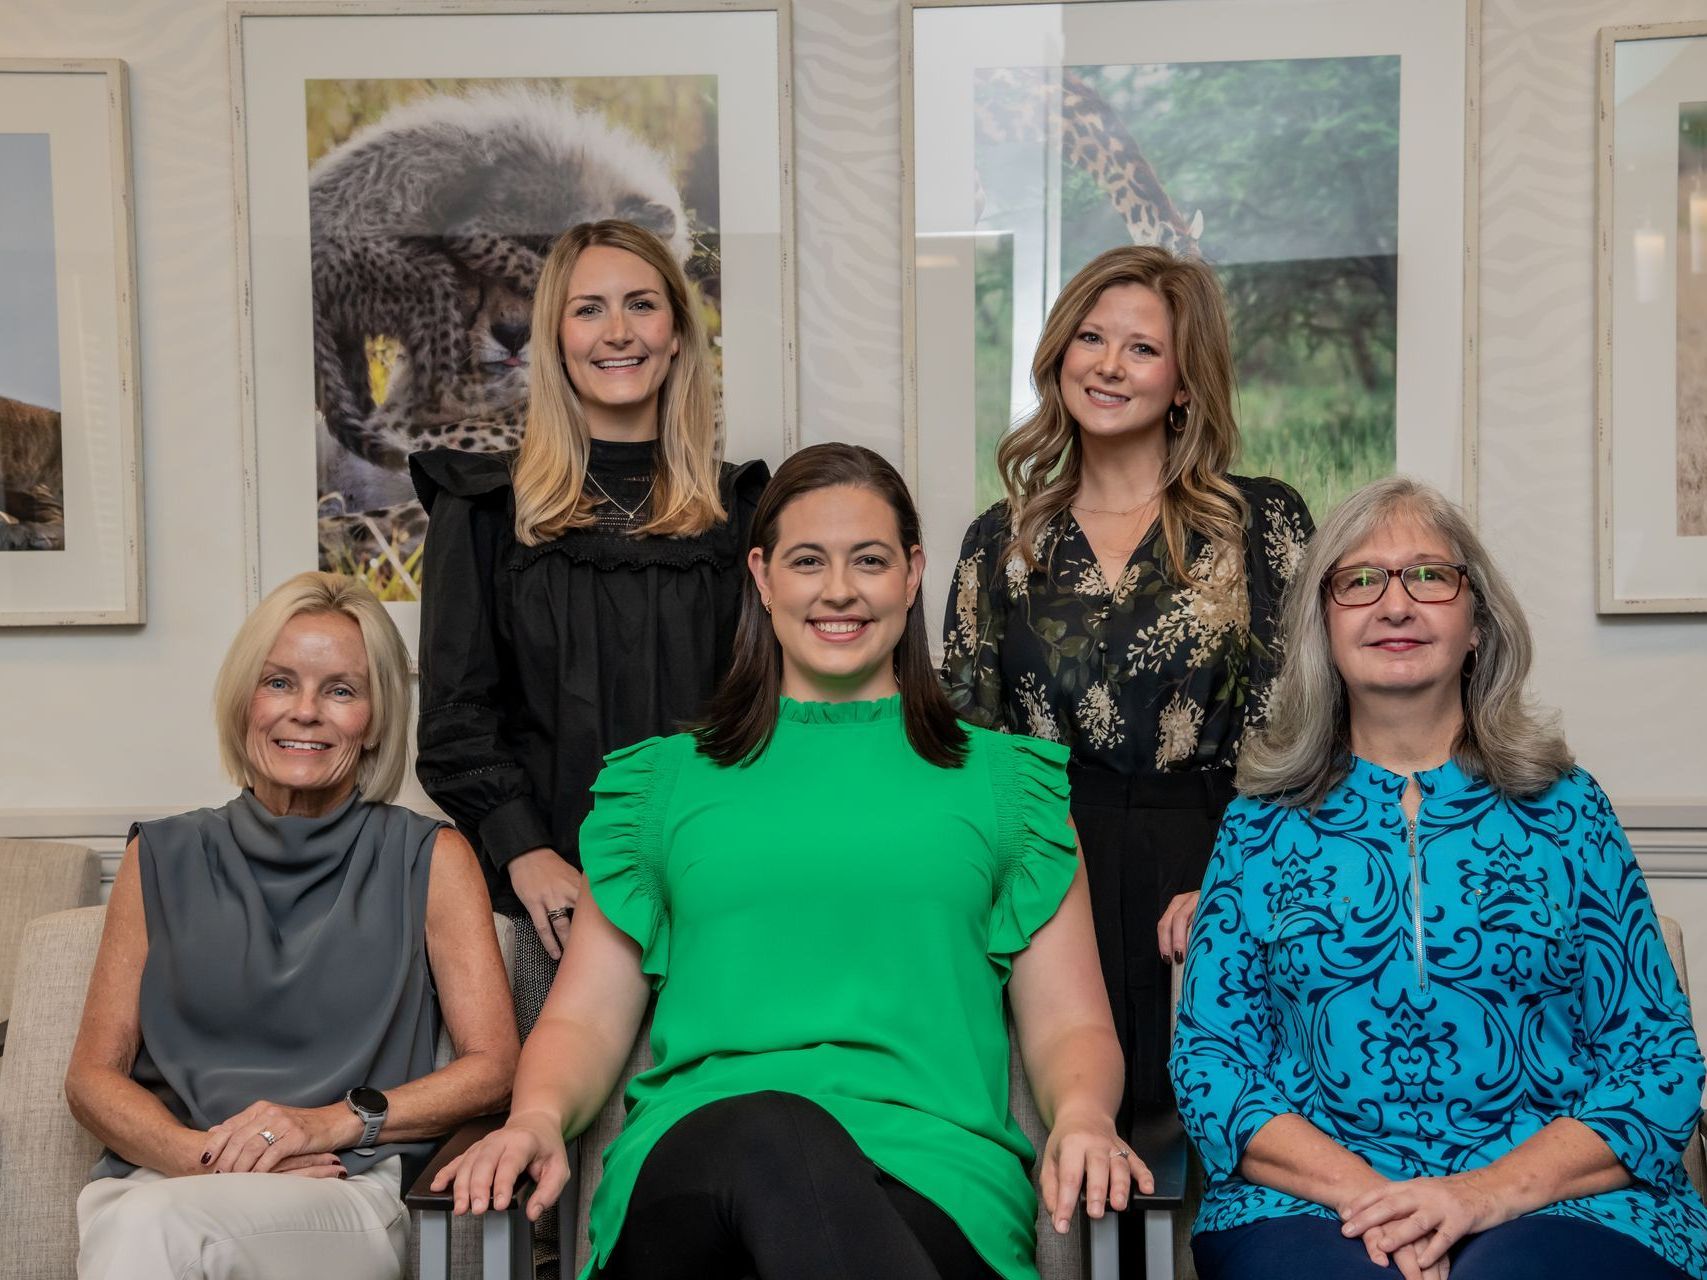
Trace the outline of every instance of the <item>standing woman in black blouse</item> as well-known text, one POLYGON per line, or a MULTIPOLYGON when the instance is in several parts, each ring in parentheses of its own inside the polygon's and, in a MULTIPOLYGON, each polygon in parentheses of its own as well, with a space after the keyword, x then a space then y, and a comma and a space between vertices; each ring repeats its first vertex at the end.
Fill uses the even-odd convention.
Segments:
POLYGON ((479 852, 495 906, 517 919, 516 997, 523 1037, 531 1030, 553 976, 581 885, 577 837, 604 754, 695 719, 727 664, 737 612, 748 529, 768 473, 764 463, 719 464, 711 361, 694 293, 665 245, 650 232, 620 220, 577 225, 557 241, 542 267, 531 316, 534 342, 526 436, 515 456, 431 450, 410 458, 415 486, 431 518, 424 556, 417 776, 479 852))
POLYGON ((1031 368, 1039 409, 1004 440, 996 457, 1009 495, 975 520, 966 534, 947 612, 944 676, 953 704, 971 722, 1063 742, 1071 748, 1072 811, 1085 854, 1099 949, 1128 1072, 1123 1124, 1133 1105, 1168 1100, 1169 961, 1179 962, 1222 811, 1232 796, 1232 769, 1242 733, 1259 713, 1273 669, 1277 599, 1313 526, 1303 500, 1283 482, 1227 474, 1239 448, 1227 321, 1220 286, 1208 266, 1152 247, 1122 247, 1098 256, 1067 284, 1051 309, 1031 368))

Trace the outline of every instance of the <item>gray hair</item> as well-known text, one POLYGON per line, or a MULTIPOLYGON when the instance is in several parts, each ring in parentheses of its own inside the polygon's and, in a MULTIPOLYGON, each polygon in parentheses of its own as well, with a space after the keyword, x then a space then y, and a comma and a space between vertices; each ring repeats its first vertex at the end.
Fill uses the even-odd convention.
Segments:
POLYGON ((1398 475, 1368 484, 1343 500, 1314 535, 1286 591, 1282 606, 1283 663, 1271 690, 1266 726, 1243 744, 1237 774, 1238 790, 1289 805, 1315 807, 1349 770, 1348 703, 1343 679, 1334 663, 1328 635, 1323 578, 1340 559, 1384 524, 1406 514, 1443 537, 1458 560, 1466 564, 1473 598, 1473 624, 1479 639, 1473 671, 1462 680, 1463 725, 1452 752, 1458 766, 1507 795, 1534 796, 1571 769, 1574 760, 1553 715, 1536 711, 1524 690, 1532 659, 1532 636, 1516 596, 1459 508, 1430 485, 1398 475))
POLYGON ((309 571, 298 574, 268 594, 242 624, 227 653, 215 683, 214 708, 220 754, 227 773, 238 786, 252 786, 256 775, 246 747, 251 700, 268 656, 285 626, 298 615, 340 614, 355 622, 361 631, 367 658, 371 717, 366 741, 357 765, 356 784, 368 801, 391 803, 402 785, 408 761, 410 696, 407 648, 386 609, 367 587, 354 578, 326 572, 309 571))

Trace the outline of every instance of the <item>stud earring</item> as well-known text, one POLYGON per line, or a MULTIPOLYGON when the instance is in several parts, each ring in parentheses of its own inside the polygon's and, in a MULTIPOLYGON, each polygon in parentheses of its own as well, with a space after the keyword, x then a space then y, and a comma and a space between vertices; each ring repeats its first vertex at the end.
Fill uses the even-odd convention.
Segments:
POLYGON ((768 615, 772 613, 772 606, 771 601, 767 598, 761 597, 761 602, 764 609, 768 615))

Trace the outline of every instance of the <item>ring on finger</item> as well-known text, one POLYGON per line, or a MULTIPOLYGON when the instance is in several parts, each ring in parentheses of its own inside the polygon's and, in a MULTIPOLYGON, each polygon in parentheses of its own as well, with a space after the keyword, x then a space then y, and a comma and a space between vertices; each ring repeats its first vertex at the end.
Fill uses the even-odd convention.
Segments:
POLYGON ((278 1135, 274 1134, 270 1129, 264 1129, 259 1132, 259 1136, 263 1139, 268 1147, 274 1145, 278 1139, 278 1135))
POLYGON ((1131 1153, 1124 1149, 1116 1148, 1109 1153, 1112 1158, 1128 1158, 1131 1153))
POLYGON ((563 906, 547 911, 546 916, 547 919, 554 922, 561 919, 568 919, 572 914, 572 909, 566 906, 563 906))

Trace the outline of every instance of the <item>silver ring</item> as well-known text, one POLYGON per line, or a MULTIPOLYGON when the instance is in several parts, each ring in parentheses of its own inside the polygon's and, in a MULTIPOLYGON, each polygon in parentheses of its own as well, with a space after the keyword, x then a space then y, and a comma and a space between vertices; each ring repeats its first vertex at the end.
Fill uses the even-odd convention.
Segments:
POLYGON ((1126 1158, 1130 1157, 1131 1153, 1123 1149, 1118 1149, 1111 1151, 1111 1157, 1126 1158))
POLYGON ((262 1129, 259 1134, 269 1147, 275 1144, 278 1138, 270 1129, 262 1129))
POLYGON ((566 906, 557 908, 547 911, 546 918, 550 921, 554 921, 567 918, 572 915, 572 909, 566 906))

